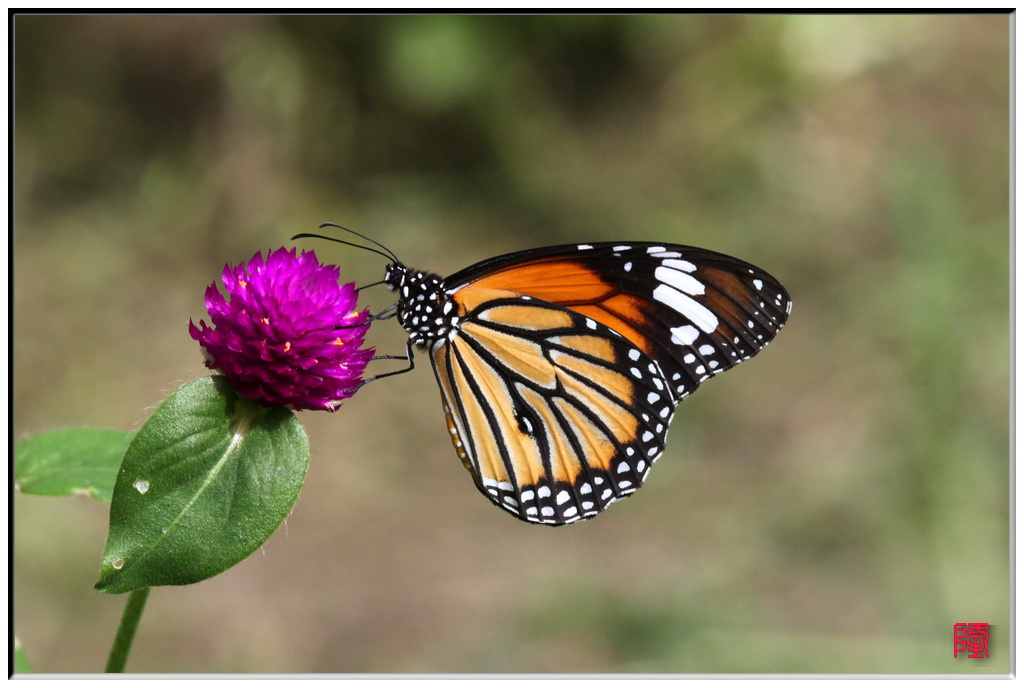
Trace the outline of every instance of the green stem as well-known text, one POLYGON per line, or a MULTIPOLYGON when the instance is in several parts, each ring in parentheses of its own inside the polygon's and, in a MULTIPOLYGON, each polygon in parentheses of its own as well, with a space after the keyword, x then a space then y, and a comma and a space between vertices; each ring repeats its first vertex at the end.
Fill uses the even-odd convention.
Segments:
POLYGON ((136 631, 150 591, 149 587, 131 592, 126 604, 116 636, 107 661, 105 673, 123 673, 131 648, 136 631))

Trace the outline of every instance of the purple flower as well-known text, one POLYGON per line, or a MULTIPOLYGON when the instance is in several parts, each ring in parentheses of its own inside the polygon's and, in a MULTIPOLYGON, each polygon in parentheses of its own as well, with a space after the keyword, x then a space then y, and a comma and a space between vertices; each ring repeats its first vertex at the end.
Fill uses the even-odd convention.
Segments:
POLYGON ((300 254, 282 248, 270 253, 265 261, 258 251, 247 264, 225 267, 221 277, 230 300, 226 300, 213 282, 206 291, 205 303, 213 325, 189 323, 190 335, 204 347, 207 367, 219 370, 238 393, 265 406, 288 406, 296 410, 311 409, 335 411, 361 382, 361 377, 374 349, 361 347, 369 324, 369 310, 357 311, 357 295, 353 283, 339 285, 339 267, 320 264, 313 251, 300 254))

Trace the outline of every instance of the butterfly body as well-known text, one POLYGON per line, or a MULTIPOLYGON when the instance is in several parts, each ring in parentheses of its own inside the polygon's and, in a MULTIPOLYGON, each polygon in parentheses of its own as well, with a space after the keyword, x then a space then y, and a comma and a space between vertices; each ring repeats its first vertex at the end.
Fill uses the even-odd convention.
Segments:
POLYGON ((518 252, 486 260, 447 277, 410 269, 396 262, 388 266, 384 282, 398 294, 397 315, 412 344, 427 350, 440 388, 447 424, 456 450, 481 492, 497 505, 528 522, 559 526, 597 515, 615 501, 636 492, 661 454, 676 406, 704 380, 756 354, 783 327, 791 304, 785 288, 763 270, 729 256, 691 247, 641 242, 564 245, 518 252))
POLYGON ((451 306, 446 310, 444 305, 450 302, 441 286, 443 280, 438 274, 411 270, 400 264, 392 264, 387 269, 384 282, 391 290, 398 291, 400 295, 397 315, 399 322, 409 334, 413 343, 422 348, 445 337, 450 330, 458 324, 458 316, 450 316, 451 306))

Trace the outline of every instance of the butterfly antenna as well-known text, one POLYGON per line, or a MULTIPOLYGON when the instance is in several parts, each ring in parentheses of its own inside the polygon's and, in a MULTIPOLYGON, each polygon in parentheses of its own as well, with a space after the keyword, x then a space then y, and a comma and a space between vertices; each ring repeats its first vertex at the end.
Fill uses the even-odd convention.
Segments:
POLYGON ((320 225, 319 228, 331 227, 343 230, 375 245, 388 254, 389 257, 397 263, 401 263, 397 256, 387 247, 381 243, 371 238, 346 227, 337 224, 335 223, 327 222, 320 225))
MULTIPOLYGON (((354 234, 363 241, 368 242, 384 250, 385 253, 375 252, 390 259, 400 264, 401 262, 392 250, 375 240, 371 239, 365 234, 361 234, 353 229, 331 222, 326 222, 318 228, 331 227, 345 231, 351 234, 354 234)), ((357 246, 354 244, 349 244, 338 239, 333 240, 341 244, 348 244, 348 246, 357 246)), ((319 234, 299 234, 299 236, 319 236, 319 234)), ((367 246, 361 246, 360 248, 370 251, 375 251, 367 246)), ((321 236, 321 239, 328 239, 327 236, 321 236)), ((292 239, 296 239, 294 235, 292 239)))
POLYGON ((335 242, 373 252, 385 258, 390 261, 401 262, 389 251, 385 253, 374 248, 342 240, 337 238, 314 233, 300 233, 291 237, 292 241, 303 238, 316 238, 335 242))

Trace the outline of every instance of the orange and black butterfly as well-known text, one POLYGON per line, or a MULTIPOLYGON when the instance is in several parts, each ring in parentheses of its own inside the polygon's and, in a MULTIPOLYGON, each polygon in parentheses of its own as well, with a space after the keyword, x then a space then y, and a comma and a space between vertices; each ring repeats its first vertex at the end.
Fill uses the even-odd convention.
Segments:
POLYGON ((664 449, 666 435, 677 405, 705 380, 755 355, 770 342, 786 322, 792 304, 786 289, 764 270, 732 257, 704 249, 670 244, 628 241, 565 245, 521 251, 482 261, 447 277, 407 268, 384 246, 389 261, 383 283, 398 294, 398 301, 381 315, 396 316, 409 335, 408 368, 385 375, 412 370, 413 346, 428 350, 439 387, 448 428, 456 451, 480 491, 494 503, 524 521, 555 526, 593 517, 639 488, 664 449))

